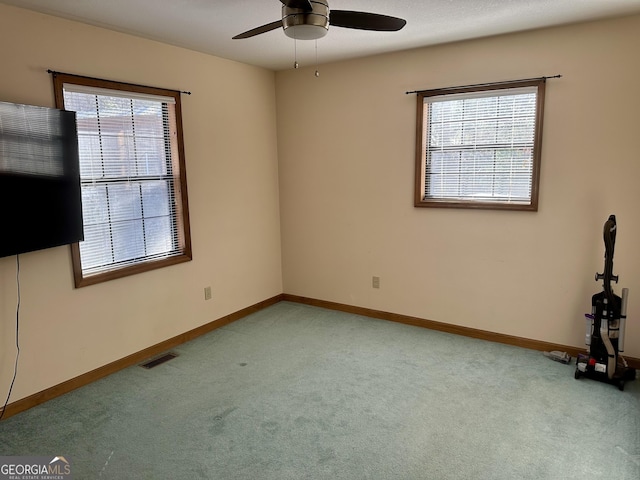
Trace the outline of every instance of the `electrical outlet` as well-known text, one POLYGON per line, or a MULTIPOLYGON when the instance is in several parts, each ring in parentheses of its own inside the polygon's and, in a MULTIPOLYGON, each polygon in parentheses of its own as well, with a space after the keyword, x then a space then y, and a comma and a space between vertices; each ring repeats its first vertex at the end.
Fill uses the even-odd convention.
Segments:
POLYGON ((380 277, 376 276, 373 276, 372 279, 372 287, 378 289, 380 288, 380 277))
POLYGON ((204 296, 205 300, 210 300, 212 297, 212 291, 210 286, 208 286, 204 288, 204 296))

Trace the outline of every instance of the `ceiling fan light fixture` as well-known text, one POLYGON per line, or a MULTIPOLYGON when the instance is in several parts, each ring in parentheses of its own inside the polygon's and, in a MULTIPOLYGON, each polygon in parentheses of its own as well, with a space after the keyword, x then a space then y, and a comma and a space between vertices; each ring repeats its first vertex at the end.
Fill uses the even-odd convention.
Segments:
POLYGON ((313 40, 321 38, 325 36, 328 32, 328 28, 316 25, 304 24, 299 25, 293 25, 285 28, 284 33, 289 37, 298 40, 313 40))
POLYGON ((313 40, 321 38, 327 34, 329 26, 329 8, 326 0, 311 0, 312 10, 308 11, 296 8, 291 8, 283 5, 282 10, 282 20, 284 32, 288 37, 300 40, 313 40))

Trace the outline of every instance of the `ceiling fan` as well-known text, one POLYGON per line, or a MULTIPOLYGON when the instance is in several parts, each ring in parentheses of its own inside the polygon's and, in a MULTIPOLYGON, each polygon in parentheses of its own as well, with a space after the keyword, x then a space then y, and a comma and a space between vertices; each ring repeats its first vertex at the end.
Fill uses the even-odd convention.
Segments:
POLYGON ((233 39, 246 39, 282 27, 288 37, 300 40, 311 40, 320 38, 326 35, 330 24, 339 27, 364 30, 381 31, 398 31, 405 26, 406 20, 395 17, 365 12, 342 10, 330 10, 327 0, 280 0, 282 4, 282 19, 255 28, 233 37, 233 39))

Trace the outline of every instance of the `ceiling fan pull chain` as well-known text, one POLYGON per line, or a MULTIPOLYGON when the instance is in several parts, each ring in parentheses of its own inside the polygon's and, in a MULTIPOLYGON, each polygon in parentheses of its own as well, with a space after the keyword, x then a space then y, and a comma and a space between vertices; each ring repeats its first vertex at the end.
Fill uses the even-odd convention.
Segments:
POLYGON ((297 60, 297 40, 298 39, 294 38, 294 69, 298 69, 299 68, 299 64, 297 60))
POLYGON ((318 49, 317 38, 315 41, 315 62, 316 64, 315 77, 319 77, 320 75, 318 68, 318 49))

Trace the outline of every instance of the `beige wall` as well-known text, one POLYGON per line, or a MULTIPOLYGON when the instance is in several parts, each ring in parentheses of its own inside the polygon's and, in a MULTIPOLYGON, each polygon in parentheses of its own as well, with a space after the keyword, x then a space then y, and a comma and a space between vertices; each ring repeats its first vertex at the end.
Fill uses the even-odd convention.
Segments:
POLYGON ((284 291, 290 293, 567 345, 583 346, 584 313, 590 311, 590 296, 602 289, 594 280, 594 272, 603 270, 602 226, 610 213, 617 214, 619 228, 613 270, 621 276, 620 285, 630 288, 626 354, 640 358, 640 223, 637 211, 640 204, 638 141, 640 100, 639 77, 640 16, 631 17, 426 48, 321 66, 319 79, 314 77, 313 68, 278 72, 276 78, 284 291), (547 83, 539 212, 534 213, 413 208, 415 117, 415 97, 405 91, 554 75, 564 75, 547 83), (381 289, 371 289, 371 276, 381 276, 381 289))
MULTIPOLYGON (((279 293, 296 294, 552 342, 582 346, 584 313, 590 309, 589 297, 600 289, 592 275, 603 268, 602 224, 614 212, 620 225, 614 269, 631 292, 626 353, 640 358, 640 294, 638 205, 640 164, 635 144, 638 128, 640 62, 634 48, 640 40, 640 16, 434 47, 322 66, 316 79, 311 68, 277 73, 109 31, 0 5, 0 101, 53 106, 51 79, 46 69, 194 92, 183 98, 186 157, 194 258, 193 262, 81 289, 73 289, 69 248, 63 247, 21 255, 20 364, 12 402, 279 293), (557 74, 564 78, 548 81, 540 203, 538 213, 421 209, 412 207, 415 99, 404 91, 557 74), (214 300, 204 302, 203 286, 212 285, 214 300), (371 289, 371 276, 381 276, 381 289, 371 289)), ((13 373, 16 296, 15 257, 0 259, 0 388, 8 387, 13 373)))
MULTIPOLYGON (((51 78, 46 69, 140 84, 191 91, 192 96, 183 96, 183 115, 193 254, 192 262, 80 289, 74 289, 69 248, 61 247, 20 255, 20 362, 12 402, 282 292, 275 117, 275 77, 273 72, 109 31, 0 5, 0 101, 54 106, 51 78), (204 302, 203 287, 212 286, 213 300, 204 302)), ((3 403, 13 374, 16 297, 16 258, 0 258, 0 395, 3 403)))

